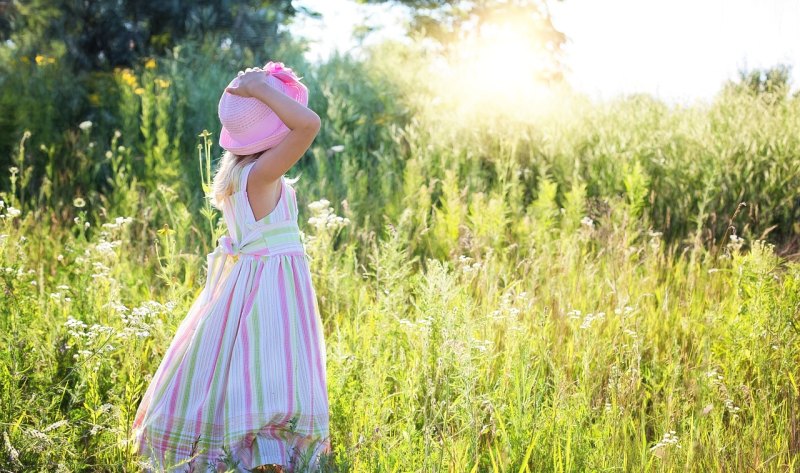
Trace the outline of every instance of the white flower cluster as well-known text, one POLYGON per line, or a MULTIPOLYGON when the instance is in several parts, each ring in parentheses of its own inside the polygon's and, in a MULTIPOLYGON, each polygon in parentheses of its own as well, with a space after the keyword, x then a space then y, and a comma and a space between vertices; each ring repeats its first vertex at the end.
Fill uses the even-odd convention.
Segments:
MULTIPOLYGON (((500 300, 500 307, 489 314, 489 317, 494 320, 509 318, 512 319, 516 319, 520 312, 519 308, 513 306, 512 297, 512 293, 507 291, 502 294, 500 300)), ((528 293, 522 292, 518 297, 524 297, 528 293)))
MULTIPOLYGON (((7 206, 3 200, 0 200, 0 209, 6 208, 6 212, 4 214, 0 215, 0 219, 10 218, 9 219, 17 217, 21 215, 21 210, 17 209, 12 206, 7 206)), ((18 168, 15 167, 11 167, 12 171, 18 168)))
POLYGON ((655 451, 672 446, 673 445, 677 448, 681 448, 678 437, 673 429, 669 431, 670 432, 665 433, 661 440, 650 449, 651 451, 655 451))
POLYGON ((119 314, 121 320, 124 328, 118 334, 118 338, 126 339, 132 337, 145 338, 149 336, 154 327, 161 325, 162 321, 159 315, 173 311, 177 304, 173 301, 169 301, 164 304, 151 300, 144 302, 141 306, 130 309, 123 304, 112 301, 106 304, 119 314))
POLYGON ((67 285, 60 285, 55 287, 61 291, 55 292, 51 292, 50 297, 55 300, 61 302, 70 302, 72 301, 71 297, 65 295, 65 292, 71 288, 67 285))
MULTIPOLYGON (((69 329, 67 332, 83 346, 93 346, 96 342, 105 340, 100 340, 101 336, 106 335, 111 335, 115 333, 114 327, 105 326, 100 324, 94 324, 89 328, 86 323, 71 316, 70 315, 64 325, 69 329)), ((91 356, 95 351, 87 349, 81 349, 73 356, 76 360, 82 356, 91 356)), ((114 350, 114 346, 110 344, 106 344, 98 348, 99 353, 109 352, 114 350)), ((68 344, 67 348, 72 347, 68 344)))
POLYGON ((100 278, 104 279, 108 277, 110 273, 110 269, 111 268, 100 262, 93 262, 92 264, 94 271, 90 276, 95 279, 100 278))
POLYGON ((729 243, 725 246, 732 252, 738 252, 744 244, 745 240, 741 238, 734 234, 729 236, 729 243))
POLYGON ((121 245, 121 241, 118 240, 109 242, 109 241, 102 240, 95 244, 95 249, 98 253, 106 255, 115 255, 114 248, 121 245))
POLYGON ((588 329, 592 324, 596 320, 603 320, 605 317, 605 312, 598 312, 596 313, 590 313, 586 314, 580 327, 582 329, 588 329))
POLYGON ((9 457, 16 463, 20 464, 19 457, 19 453, 17 449, 11 444, 10 439, 5 429, 3 432, 3 436, 5 447, 9 457))
POLYGON ((52 446, 53 442, 51 438, 41 431, 31 428, 24 428, 25 436, 32 441, 30 447, 33 451, 38 452, 42 452, 48 447, 52 446))
POLYGON ((113 229, 118 228, 133 221, 132 217, 117 217, 113 223, 108 222, 101 225, 103 226, 101 227, 113 229))
POLYGON ((465 255, 460 255, 458 259, 458 266, 461 271, 466 274, 473 274, 478 272, 483 266, 482 262, 473 261, 473 258, 465 255))
POLYGON ((729 394, 727 387, 723 380, 723 376, 713 369, 706 373, 707 378, 709 378, 712 384, 715 386, 722 397, 723 403, 728 411, 728 412, 732 414, 734 418, 738 417, 738 413, 741 409, 740 407, 735 405, 729 394))
POLYGON ((615 308, 614 312, 615 312, 616 315, 628 315, 634 311, 635 310, 631 307, 626 305, 622 308, 615 308))
POLYGON ((58 421, 47 426, 43 429, 42 428, 42 432, 46 432, 57 429, 69 423, 69 421, 65 419, 61 419, 63 420, 58 421))
POLYGON ((333 208, 329 206, 330 202, 326 199, 321 199, 321 200, 313 202, 308 205, 309 209, 312 211, 313 215, 308 221, 317 231, 323 231, 327 229, 336 230, 350 224, 349 218, 335 215, 333 208))

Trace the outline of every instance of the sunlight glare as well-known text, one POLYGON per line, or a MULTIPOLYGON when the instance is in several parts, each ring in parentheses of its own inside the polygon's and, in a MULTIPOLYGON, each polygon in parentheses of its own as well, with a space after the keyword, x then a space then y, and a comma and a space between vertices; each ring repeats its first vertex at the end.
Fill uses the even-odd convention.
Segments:
POLYGON ((451 50, 451 54, 438 63, 436 72, 441 77, 438 95, 440 101, 449 103, 459 113, 485 116, 497 114, 523 120, 546 113, 552 108, 555 91, 541 79, 549 72, 549 51, 537 41, 536 32, 521 21, 507 20, 502 22, 488 23, 480 27, 480 32, 464 39, 451 50))

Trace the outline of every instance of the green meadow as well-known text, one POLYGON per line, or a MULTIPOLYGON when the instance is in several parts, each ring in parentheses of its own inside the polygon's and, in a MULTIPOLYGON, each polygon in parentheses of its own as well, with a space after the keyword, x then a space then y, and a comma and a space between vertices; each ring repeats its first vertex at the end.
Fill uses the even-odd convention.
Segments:
MULTIPOLYGON (((800 101, 800 97, 730 83, 711 101, 672 106, 642 94, 597 103, 567 91, 540 101, 501 102, 449 92, 446 77, 433 78, 425 69, 430 60, 417 46, 386 43, 362 59, 339 55, 319 64, 306 63, 299 46, 288 43, 266 57, 243 56, 246 65, 277 58, 298 72, 310 89, 310 105, 324 121, 318 138, 288 176, 296 176, 301 227, 309 256, 326 340, 332 450, 323 471, 583 472, 800 471, 800 101)), ((205 259, 226 227, 204 197, 221 151, 216 106, 222 89, 242 63, 227 50, 188 42, 171 54, 77 84, 66 82, 58 59, 0 57, 8 73, 2 79, 4 165, 0 174, 0 471, 94 472, 141 471, 128 434, 138 403, 178 326, 205 283, 205 259), (81 123, 59 123, 47 98, 57 90, 74 92, 76 105, 91 104, 95 113, 81 123)))

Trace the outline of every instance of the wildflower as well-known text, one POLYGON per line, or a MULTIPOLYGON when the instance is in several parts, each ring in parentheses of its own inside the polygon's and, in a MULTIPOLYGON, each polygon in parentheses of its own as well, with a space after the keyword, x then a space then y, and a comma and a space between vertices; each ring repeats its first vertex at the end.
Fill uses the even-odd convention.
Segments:
POLYGON ((593 228, 593 221, 590 217, 586 216, 581 219, 581 224, 588 227, 589 228, 593 228))
POLYGON ((119 245, 119 241, 112 242, 104 241, 100 241, 95 247, 96 251, 101 254, 114 254, 114 247, 119 245))
POLYGON ((335 230, 350 224, 350 218, 338 216, 333 213, 333 208, 328 206, 330 202, 326 199, 322 199, 319 201, 313 202, 307 206, 313 211, 315 215, 308 219, 308 223, 312 225, 318 230, 330 229, 335 230))
POLYGON ((331 203, 326 199, 322 199, 311 203, 307 205, 312 211, 317 212, 321 211, 323 209, 329 205, 331 203))
POLYGON ((43 429, 42 428, 42 432, 47 432, 51 430, 54 430, 68 424, 68 420, 61 420, 47 426, 43 429))
POLYGON ((12 167, 9 167, 9 171, 10 171, 12 175, 16 175, 19 171, 18 167, 14 166, 10 166, 12 167))
POLYGON ((143 95, 145 91, 146 90, 140 87, 138 87, 134 89, 134 93, 137 95, 143 95))
POLYGON ((346 148, 342 145, 334 145, 336 146, 332 146, 330 149, 332 152, 337 153, 341 152, 346 148))
POLYGON ((3 433, 3 437, 5 445, 7 451, 9 456, 14 462, 19 463, 19 452, 15 449, 11 443, 7 433, 4 429, 3 433))
POLYGON ((156 68, 156 62, 154 58, 149 58, 145 63, 145 68, 149 69, 153 69, 156 68))
POLYGON ((10 205, 7 209, 7 212, 9 216, 14 217, 18 217, 21 213, 21 211, 11 206, 10 205))
POLYGON ((48 446, 52 444, 52 440, 48 436, 42 432, 36 429, 25 429, 25 431, 27 438, 34 440, 34 444, 33 449, 38 452, 42 451, 48 446))
POLYGON ((170 82, 171 81, 158 78, 154 80, 156 81, 155 82, 159 87, 164 88, 168 88, 170 84, 170 82))
POLYGON ((663 457, 665 449, 673 445, 677 448, 681 448, 678 437, 675 434, 675 430, 670 430, 669 432, 665 433, 662 439, 655 445, 651 447, 650 451, 660 458, 663 457))
POLYGON ((590 313, 585 316, 580 328, 585 329, 589 328, 594 320, 602 319, 606 316, 604 312, 599 312, 595 314, 590 313))
POLYGON ((93 123, 92 122, 87 120, 88 121, 84 121, 79 124, 79 128, 84 131, 87 131, 91 129, 93 125, 93 123))
POLYGON ((137 80, 135 75, 128 69, 123 69, 121 73, 122 80, 129 86, 133 88, 135 88, 137 84, 137 80))

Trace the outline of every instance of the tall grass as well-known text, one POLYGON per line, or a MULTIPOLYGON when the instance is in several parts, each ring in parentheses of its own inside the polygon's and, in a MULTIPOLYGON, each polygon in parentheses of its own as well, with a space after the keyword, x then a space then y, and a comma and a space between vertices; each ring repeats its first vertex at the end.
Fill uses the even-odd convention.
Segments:
MULTIPOLYGON (((325 330, 333 451, 326 471, 796 471, 800 446, 800 266, 775 248, 796 237, 798 102, 789 100, 766 107, 755 96, 722 96, 712 104, 674 109, 642 96, 599 105, 573 98, 552 116, 482 125, 474 115, 443 116, 430 86, 409 87, 422 73, 412 54, 390 45, 363 65, 343 56, 304 71, 312 88, 312 107, 323 116, 323 131, 297 168, 301 221, 325 330)), ((77 150, 86 155, 86 166, 102 163, 109 188, 74 194, 60 207, 35 198, 24 174, 41 164, 29 162, 33 134, 20 141, 2 193, 0 229, 0 468, 10 471, 139 471, 128 434, 136 406, 176 329, 203 285, 205 256, 223 229, 219 213, 201 204, 217 149, 211 93, 224 75, 211 61, 204 76, 188 80, 179 73, 196 66, 159 58, 159 68, 135 77, 138 85, 152 81, 141 96, 131 89, 121 131, 89 147, 93 129, 79 129, 77 150), (201 118, 172 104, 208 93, 201 118), (176 155, 176 127, 194 150, 186 158, 176 155), (160 89, 156 79, 171 81, 160 89)))

